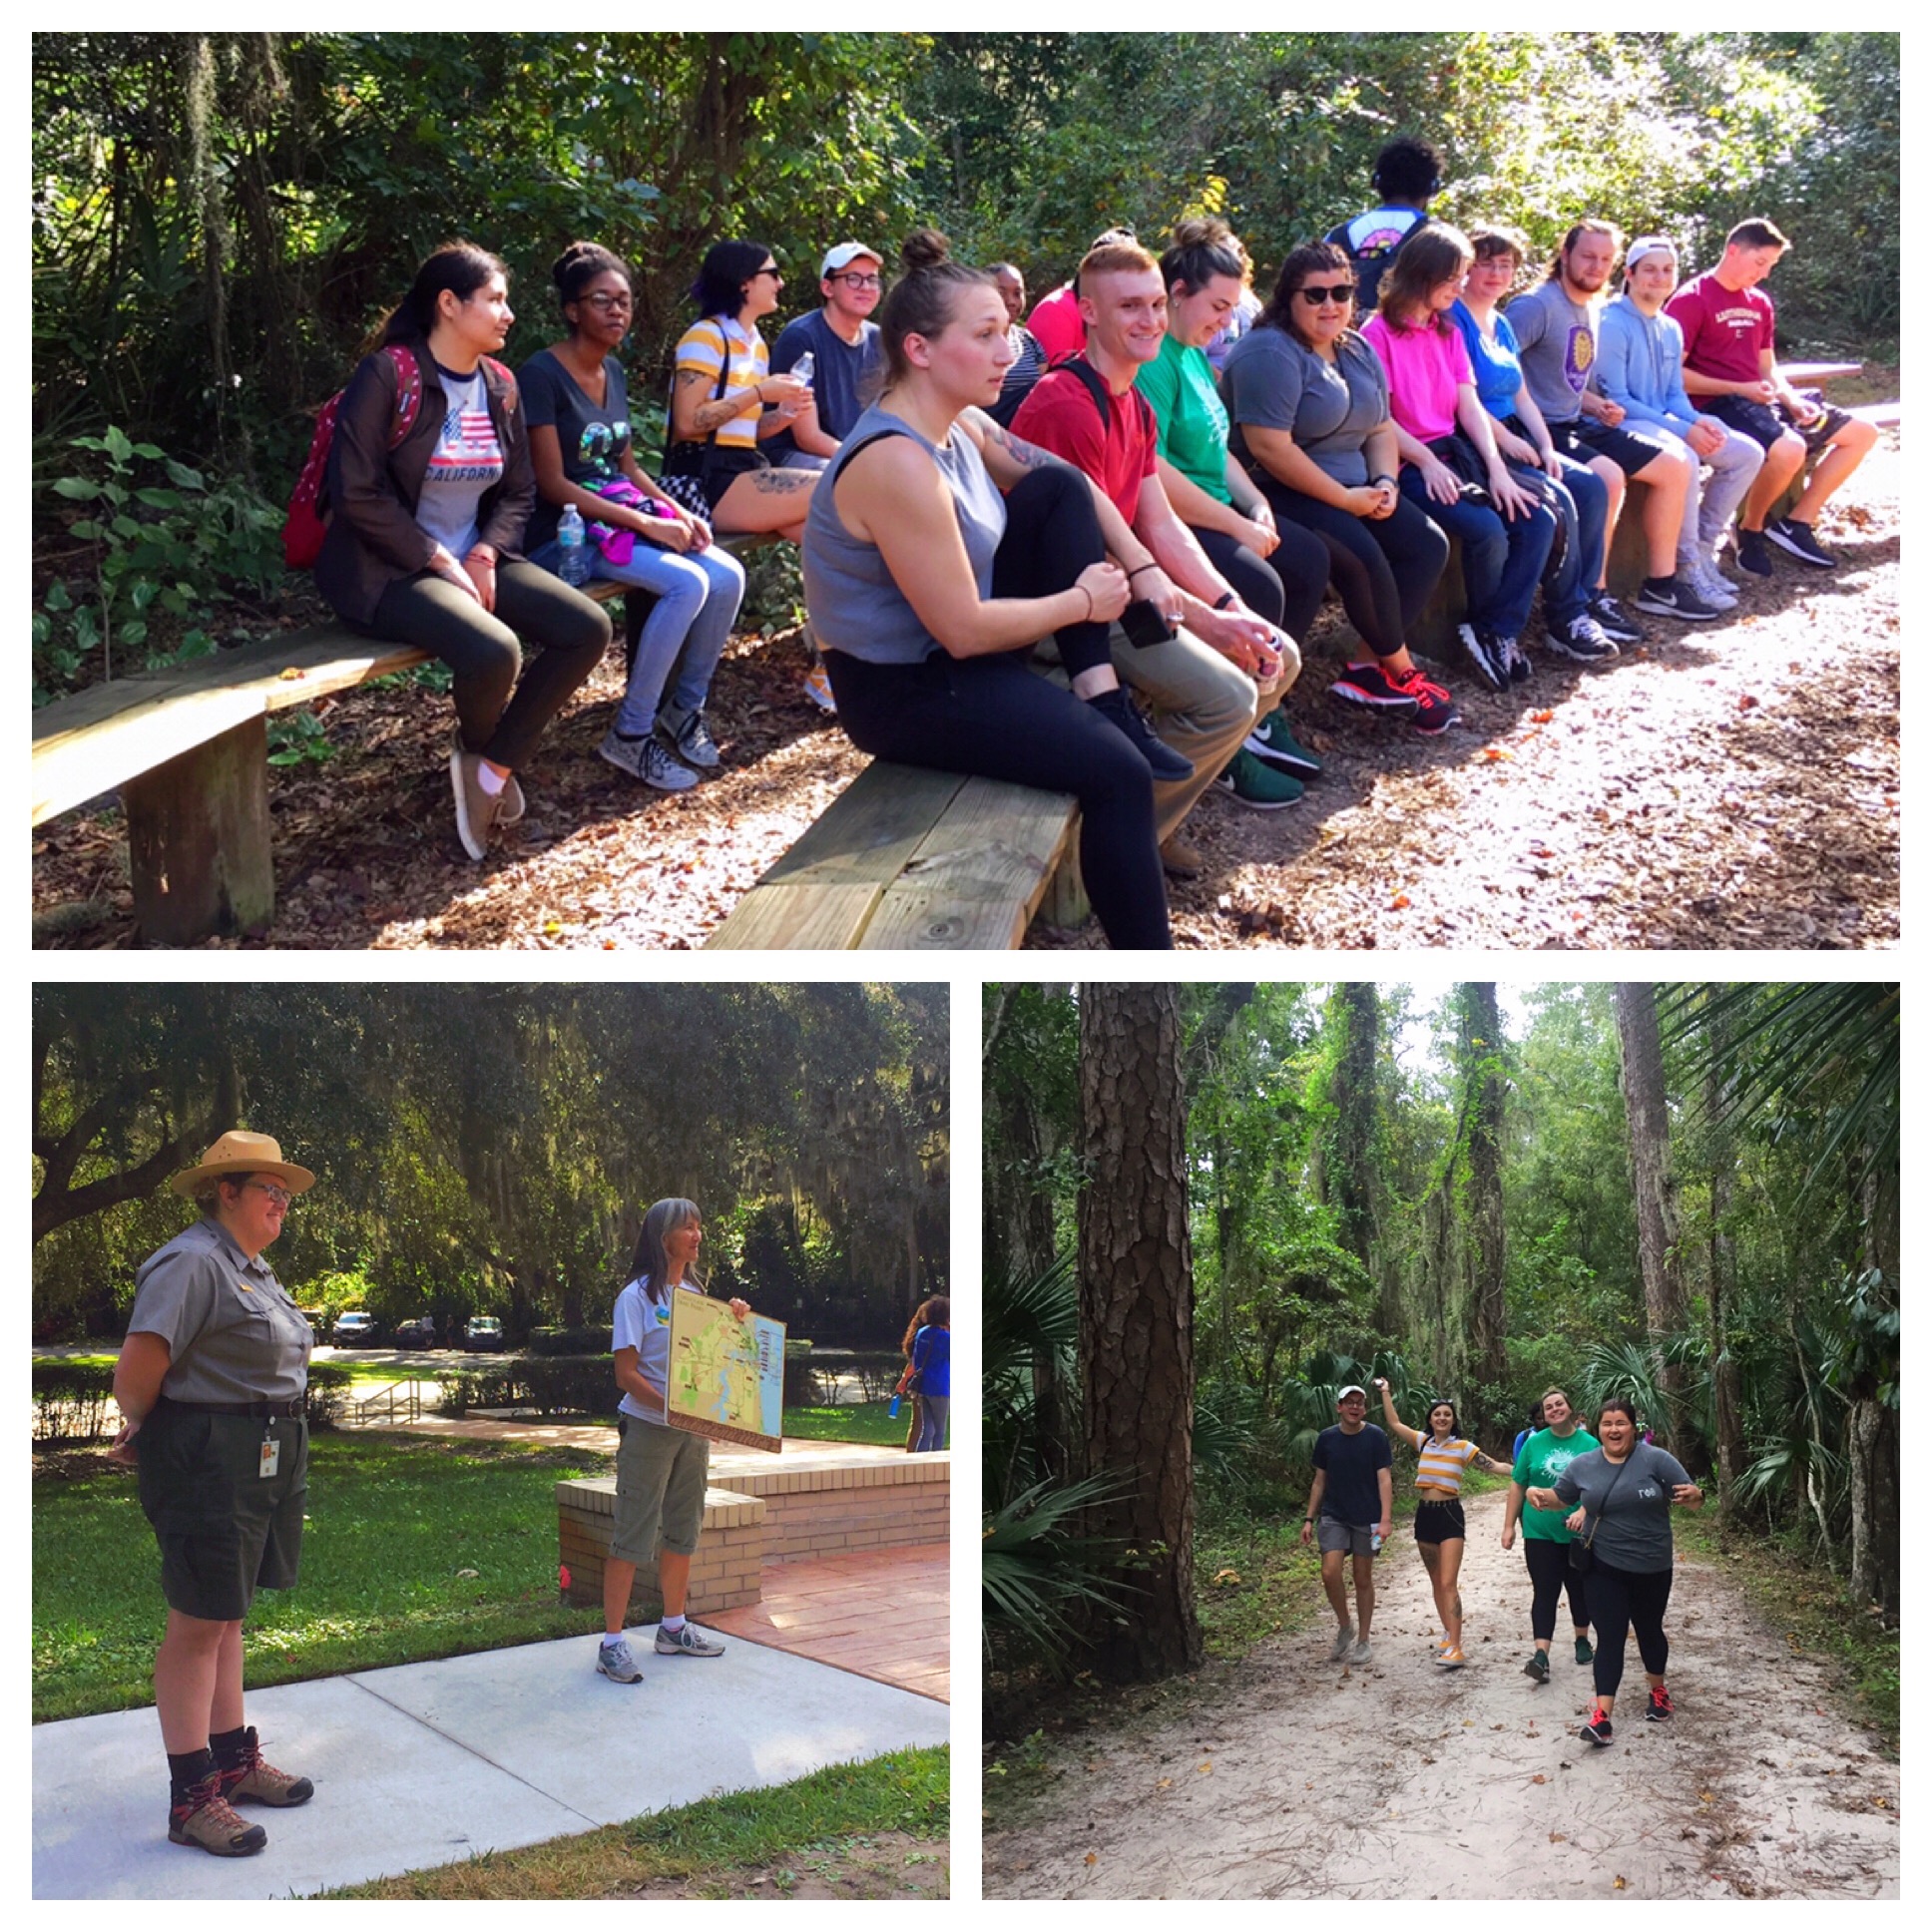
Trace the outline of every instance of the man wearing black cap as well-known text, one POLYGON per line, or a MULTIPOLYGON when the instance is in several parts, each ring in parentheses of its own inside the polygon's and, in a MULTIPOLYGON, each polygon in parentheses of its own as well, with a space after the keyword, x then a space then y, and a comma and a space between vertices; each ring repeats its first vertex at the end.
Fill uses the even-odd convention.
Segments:
POLYGON ((1366 1423, 1367 1397, 1362 1386, 1351 1384, 1339 1390, 1336 1402, 1338 1422, 1318 1434, 1313 1453, 1315 1473, 1300 1535, 1302 1545, 1310 1543, 1317 1523, 1323 1587, 1339 1625, 1329 1654, 1332 1661, 1363 1665, 1371 1661, 1370 1627, 1374 1608, 1373 1557, 1392 1529, 1392 1458, 1388 1438, 1380 1428, 1366 1423), (1343 1556, 1352 1560, 1358 1619, 1353 1626, 1349 1621, 1343 1556))

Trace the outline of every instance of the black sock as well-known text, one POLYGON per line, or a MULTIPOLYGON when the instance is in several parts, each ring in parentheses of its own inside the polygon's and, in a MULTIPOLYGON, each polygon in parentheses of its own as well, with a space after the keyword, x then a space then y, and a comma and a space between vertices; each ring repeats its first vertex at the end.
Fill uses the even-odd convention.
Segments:
POLYGON ((198 1750, 180 1754, 168 1753, 171 1787, 171 1805, 185 1802, 192 1787, 201 1782, 217 1767, 212 1748, 205 1746, 198 1750))
POLYGON ((251 1727, 243 1725, 222 1733, 211 1733, 210 1748, 219 1767, 227 1771, 239 1767, 245 1755, 251 1738, 251 1727))

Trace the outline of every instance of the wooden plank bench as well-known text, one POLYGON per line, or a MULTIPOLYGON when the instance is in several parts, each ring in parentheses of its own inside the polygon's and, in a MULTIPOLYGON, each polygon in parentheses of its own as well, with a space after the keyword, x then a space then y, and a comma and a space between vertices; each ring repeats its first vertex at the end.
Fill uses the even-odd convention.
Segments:
POLYGON ((1087 916, 1077 868, 1078 809, 1072 797, 995 781, 878 761, 870 765, 767 873, 706 942, 707 949, 1004 949, 1017 947, 1036 911, 1058 923, 1077 925, 1087 916))

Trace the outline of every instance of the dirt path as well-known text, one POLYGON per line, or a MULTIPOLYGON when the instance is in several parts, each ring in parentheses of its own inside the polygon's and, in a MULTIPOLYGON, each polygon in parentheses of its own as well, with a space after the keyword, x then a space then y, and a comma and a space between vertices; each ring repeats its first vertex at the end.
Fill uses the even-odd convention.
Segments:
POLYGON ((1530 1590, 1520 1554, 1500 1551, 1501 1493, 1473 1502, 1463 1580, 1469 1669, 1445 1674, 1426 1655, 1437 1628, 1421 1565, 1404 1530, 1378 1568, 1374 1663, 1356 1671, 1325 1662, 1331 1620, 1263 1646, 1187 1709, 1144 1728, 1075 1740, 1051 1796, 1027 1823, 986 1834, 983 1884, 987 1897, 1401 1898, 1866 1898, 1898 1895, 1898 1765, 1872 1753, 1828 1697, 1828 1671, 1787 1651, 1708 1565, 1680 1561, 1668 1624, 1678 1718, 1667 1726, 1641 1720, 1643 1680, 1632 1643, 1615 1744, 1601 1751, 1577 1738, 1592 1679, 1562 1644, 1547 1688, 1524 1677, 1530 1590))

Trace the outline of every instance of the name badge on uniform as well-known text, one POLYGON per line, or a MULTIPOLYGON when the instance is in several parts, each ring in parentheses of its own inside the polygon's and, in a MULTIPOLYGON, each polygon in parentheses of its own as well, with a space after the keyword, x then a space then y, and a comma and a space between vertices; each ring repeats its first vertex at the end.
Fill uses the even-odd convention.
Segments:
POLYGON ((265 1480, 277 1475, 280 1444, 271 1432, 265 1435, 259 1447, 259 1458, 258 1477, 265 1480))

